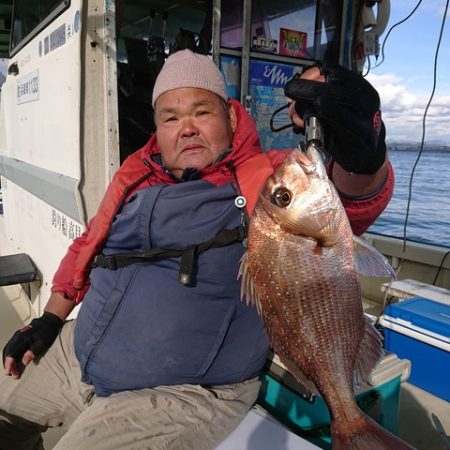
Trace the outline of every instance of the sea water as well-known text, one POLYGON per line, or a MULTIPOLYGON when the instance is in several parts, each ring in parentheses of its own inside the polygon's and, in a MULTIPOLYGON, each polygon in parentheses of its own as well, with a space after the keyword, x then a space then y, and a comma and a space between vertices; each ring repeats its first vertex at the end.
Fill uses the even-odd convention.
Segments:
POLYGON ((401 149, 389 147, 389 157, 393 165, 395 174, 395 184, 393 198, 386 209, 368 231, 404 239, 404 235, 408 197, 410 200, 409 214, 406 226, 406 239, 443 246, 450 248, 450 148, 440 147, 425 147, 416 166, 412 180, 410 196, 410 187, 412 171, 419 154, 418 146, 414 147, 401 146, 401 149))

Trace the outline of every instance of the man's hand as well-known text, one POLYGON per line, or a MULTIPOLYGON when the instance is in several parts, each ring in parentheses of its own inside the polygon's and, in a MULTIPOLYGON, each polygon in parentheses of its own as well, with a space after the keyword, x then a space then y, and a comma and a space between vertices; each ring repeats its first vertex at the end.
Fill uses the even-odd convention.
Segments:
POLYGON ((379 95, 375 89, 360 75, 332 63, 325 62, 320 66, 315 66, 308 70, 301 76, 296 76, 286 83, 285 90, 285 95, 295 101, 295 113, 291 110, 292 120, 302 128, 304 116, 315 115, 320 120, 324 128, 324 148, 342 168, 349 172, 372 175, 384 164, 386 154, 385 135, 385 128, 381 119, 379 95))
POLYGON ((23 327, 14 333, 14 334, 3 349, 3 364, 5 369, 5 373, 12 376, 16 379, 20 378, 22 373, 25 368, 33 359, 42 355, 48 350, 55 340, 63 324, 63 320, 56 315, 46 311, 40 318, 33 319, 29 325, 23 327))

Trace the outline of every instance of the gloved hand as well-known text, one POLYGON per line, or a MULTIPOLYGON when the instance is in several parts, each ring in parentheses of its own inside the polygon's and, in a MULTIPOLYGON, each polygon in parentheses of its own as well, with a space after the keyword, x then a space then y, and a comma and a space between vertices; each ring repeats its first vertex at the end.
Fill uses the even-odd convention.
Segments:
POLYGON ((381 167, 385 159, 386 150, 385 137, 385 128, 381 118, 379 95, 369 82, 360 75, 333 63, 325 62, 319 66, 326 82, 315 81, 304 79, 297 75, 287 82, 285 86, 285 95, 295 101, 295 109, 298 115, 303 118, 314 115, 320 120, 324 129, 324 148, 346 171, 361 174, 373 174, 381 167))
POLYGON ((23 327, 14 333, 12 337, 5 346, 3 350, 3 364, 5 367, 5 361, 7 356, 12 357, 15 361, 17 367, 23 368, 21 360, 26 351, 30 350, 37 357, 45 353, 53 343, 57 336, 59 331, 64 323, 58 316, 49 312, 44 312, 40 318, 33 319, 29 325, 23 327))

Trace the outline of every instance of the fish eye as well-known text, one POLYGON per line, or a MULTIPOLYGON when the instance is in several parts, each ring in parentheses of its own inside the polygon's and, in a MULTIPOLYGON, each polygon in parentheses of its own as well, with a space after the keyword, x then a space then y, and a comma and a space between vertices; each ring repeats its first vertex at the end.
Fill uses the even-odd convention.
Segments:
POLYGON ((286 188, 284 187, 280 187, 282 188, 277 188, 273 193, 272 195, 271 202, 276 205, 283 208, 287 207, 291 202, 292 200, 292 192, 286 188))

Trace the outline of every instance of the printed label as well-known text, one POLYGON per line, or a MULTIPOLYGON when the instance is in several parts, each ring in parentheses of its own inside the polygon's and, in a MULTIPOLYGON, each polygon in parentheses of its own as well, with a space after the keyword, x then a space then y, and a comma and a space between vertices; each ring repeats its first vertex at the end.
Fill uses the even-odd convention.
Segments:
POLYGON ((70 239, 73 240, 80 236, 82 232, 81 227, 75 222, 57 210, 52 209, 51 223, 54 228, 58 230, 61 234, 70 239))
POLYGON ((21 104, 37 100, 39 100, 39 76, 38 69, 20 78, 17 82, 17 104, 21 104))

